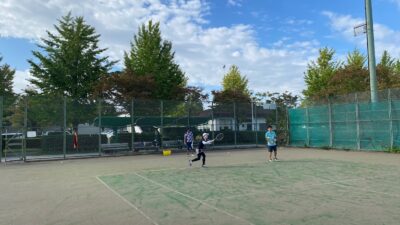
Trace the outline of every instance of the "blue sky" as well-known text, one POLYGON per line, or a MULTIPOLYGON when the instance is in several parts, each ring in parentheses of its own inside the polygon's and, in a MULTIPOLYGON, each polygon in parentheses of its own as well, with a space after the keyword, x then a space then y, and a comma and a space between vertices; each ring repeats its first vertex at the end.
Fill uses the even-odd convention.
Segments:
MULTIPOLYGON (((309 61, 317 57, 319 48, 327 46, 336 49, 338 59, 344 59, 347 52, 357 48, 365 52, 365 37, 353 37, 353 26, 363 23, 364 15, 364 0, 279 0, 117 0, 94 0, 90 1, 68 0, 1 0, 0 5, 0 52, 4 59, 2 63, 7 63, 17 70, 15 81, 15 91, 20 92, 28 85, 29 66, 26 60, 32 57, 31 51, 36 49, 41 37, 46 37, 45 30, 53 31, 53 25, 58 18, 70 11, 75 15, 83 15, 89 24, 93 25, 101 36, 101 47, 109 48, 106 54, 115 60, 122 60, 123 52, 129 50, 129 44, 139 24, 152 19, 160 22, 164 38, 172 41, 176 55, 176 60, 186 73, 190 85, 202 86, 207 91, 219 88, 225 71, 222 66, 236 64, 249 80, 250 89, 256 91, 290 91, 299 95, 304 88, 303 74, 309 61)), ((400 58, 400 24, 398 20, 400 13, 400 0, 373 0, 377 59, 385 48, 393 57, 400 58)))

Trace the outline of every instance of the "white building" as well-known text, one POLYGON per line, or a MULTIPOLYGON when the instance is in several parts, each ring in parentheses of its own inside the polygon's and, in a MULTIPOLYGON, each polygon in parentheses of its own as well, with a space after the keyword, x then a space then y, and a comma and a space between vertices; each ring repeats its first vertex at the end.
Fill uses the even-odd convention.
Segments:
MULTIPOLYGON (((234 130, 236 125, 236 122, 234 118, 215 118, 217 119, 210 120, 205 124, 199 125, 197 128, 200 130, 216 131, 227 130, 234 130)), ((266 128, 265 118, 257 118, 257 119, 253 119, 253 121, 241 122, 238 127, 238 131, 264 131, 266 128)))

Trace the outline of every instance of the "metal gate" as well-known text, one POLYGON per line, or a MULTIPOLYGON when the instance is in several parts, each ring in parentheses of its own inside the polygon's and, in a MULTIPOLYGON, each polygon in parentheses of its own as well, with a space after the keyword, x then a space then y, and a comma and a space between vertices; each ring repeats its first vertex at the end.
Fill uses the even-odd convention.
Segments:
POLYGON ((25 160, 24 153, 24 145, 25 141, 24 136, 22 131, 10 132, 2 132, 3 146, 3 150, 2 154, 5 162, 16 161, 21 161, 25 160))

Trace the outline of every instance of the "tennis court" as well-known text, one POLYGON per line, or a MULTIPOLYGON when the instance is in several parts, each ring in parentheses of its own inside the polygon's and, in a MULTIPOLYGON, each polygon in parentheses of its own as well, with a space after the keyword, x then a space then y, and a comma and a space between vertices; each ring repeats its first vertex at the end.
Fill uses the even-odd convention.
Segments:
POLYGON ((0 224, 193 224, 398 224, 400 217, 400 155, 383 153, 333 151, 304 149, 280 148, 280 162, 265 163, 265 151, 261 149, 208 152, 207 157, 208 168, 201 168, 199 162, 189 169, 186 154, 174 154, 168 157, 152 155, 46 162, 8 165, 1 168, 0 194, 0 224))

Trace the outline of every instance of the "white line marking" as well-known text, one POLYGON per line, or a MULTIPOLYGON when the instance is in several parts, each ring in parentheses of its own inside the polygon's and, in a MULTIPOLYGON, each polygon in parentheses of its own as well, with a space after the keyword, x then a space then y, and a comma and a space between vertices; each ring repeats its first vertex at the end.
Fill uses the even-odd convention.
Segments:
MULTIPOLYGON (((185 166, 187 167, 174 167, 170 168, 154 169, 142 169, 138 170, 135 172, 121 172, 105 174, 97 175, 97 177, 104 176, 110 176, 125 175, 134 174, 138 172, 160 172, 164 171, 183 170, 193 168, 197 168, 195 167, 191 167, 185 166)), ((251 162, 247 162, 232 164, 221 165, 209 168, 217 168, 230 166, 234 166, 243 165, 243 166, 251 164, 260 164, 264 163, 264 161, 260 162, 256 162, 252 161, 251 162)), ((187 164, 187 161, 186 162, 187 164)))
POLYGON ((137 173, 134 174, 141 178, 159 186, 165 189, 173 192, 180 195, 195 201, 199 202, 199 203, 215 210, 223 213, 236 219, 244 222, 247 224, 254 225, 254 224, 242 218, 232 214, 222 209, 216 207, 207 203, 206 202, 193 197, 178 191, 174 189, 160 183, 151 179, 141 175, 137 173))
MULTIPOLYGON (((164 171, 181 170, 189 168, 187 167, 175 167, 171 168, 155 169, 141 169, 137 171, 138 172, 160 172, 164 171)), ((115 173, 112 173, 97 175, 98 177, 103 176, 110 176, 127 175, 137 173, 135 172, 119 172, 115 173)))
POLYGON ((247 196, 256 195, 265 194, 269 192, 263 191, 259 191, 261 192, 257 192, 244 194, 231 195, 226 197, 222 197, 218 198, 219 197, 214 198, 210 198, 205 201, 221 200, 232 199, 234 198, 247 196))
MULTIPOLYGON (((308 191, 313 189, 315 187, 327 185, 335 185, 352 188, 359 190, 369 191, 370 192, 374 193, 383 194, 396 197, 400 197, 399 195, 389 194, 389 193, 373 191, 368 189, 362 189, 355 187, 347 186, 339 183, 344 183, 349 185, 350 184, 344 182, 347 182, 358 181, 362 180, 378 178, 386 177, 390 177, 393 175, 389 175, 387 176, 366 177, 361 178, 343 179, 345 180, 327 182, 323 183, 319 183, 311 184, 302 189, 297 189, 298 192, 308 191)), ((212 198, 205 200, 208 201, 219 200, 230 199, 240 197, 250 196, 264 194, 270 193, 266 191, 256 191, 256 192, 244 194, 232 195, 226 197, 218 198, 212 198)), ((284 186, 281 188, 291 187, 292 185, 290 186, 284 186)))
MULTIPOLYGON (((256 191, 256 192, 244 194, 232 195, 226 197, 218 198, 211 198, 206 200, 206 201, 219 200, 230 199, 240 197, 250 196, 255 195, 266 194, 270 192, 264 191, 256 191)), ((336 184, 344 181, 331 181, 333 182, 319 183, 311 184, 307 186, 306 185, 306 189, 297 189, 299 192, 311 190, 314 187, 326 185, 332 184, 336 184)), ((360 180, 365 178, 357 178, 355 179, 349 179, 345 181, 347 181, 360 180)), ((284 186, 280 188, 282 188, 291 187, 292 185, 288 186, 284 186)))
POLYGON ((126 199, 113 189, 103 181, 97 176, 96 175, 96 179, 101 183, 109 190, 123 201, 131 207, 138 211, 138 212, 153 224, 155 225, 159 225, 159 224, 148 216, 141 210, 135 205, 126 199))

